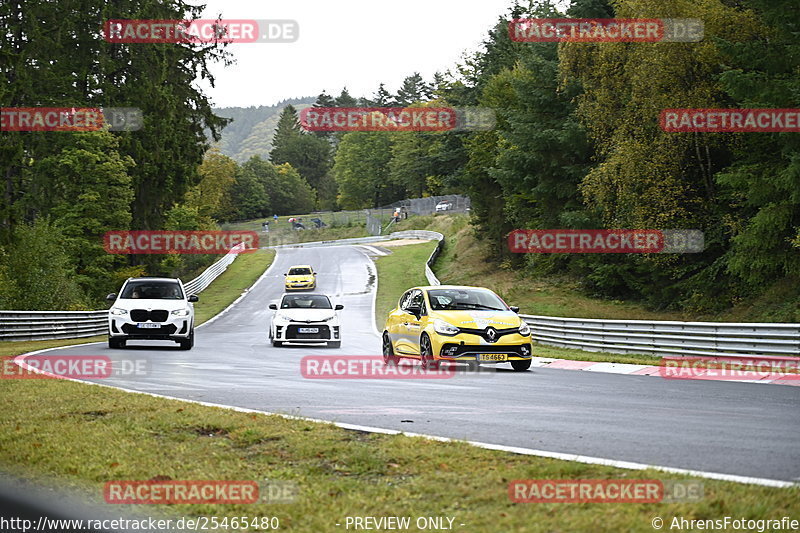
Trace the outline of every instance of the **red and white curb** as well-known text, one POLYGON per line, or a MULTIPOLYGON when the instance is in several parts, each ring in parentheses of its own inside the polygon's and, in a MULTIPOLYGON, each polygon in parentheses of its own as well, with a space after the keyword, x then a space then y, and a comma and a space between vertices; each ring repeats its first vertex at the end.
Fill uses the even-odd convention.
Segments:
POLYGON ((729 377, 719 377, 705 373, 698 369, 693 369, 692 373, 697 376, 693 378, 663 377, 664 367, 659 366, 587 361, 539 357, 532 357, 532 367, 548 368, 617 374, 651 376, 674 380, 721 381, 735 382, 800 386, 800 376, 794 377, 784 377, 776 378, 772 375, 767 374, 761 379, 733 379, 729 377))

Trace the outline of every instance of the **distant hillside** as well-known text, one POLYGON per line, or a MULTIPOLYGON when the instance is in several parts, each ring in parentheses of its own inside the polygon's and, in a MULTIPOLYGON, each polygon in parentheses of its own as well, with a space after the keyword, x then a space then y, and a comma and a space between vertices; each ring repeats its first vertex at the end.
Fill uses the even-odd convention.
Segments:
POLYGON ((252 156, 257 154, 266 160, 272 147, 272 138, 282 109, 288 105, 292 105, 299 110, 309 107, 315 102, 316 97, 305 97, 286 100, 272 106, 263 106, 215 108, 214 112, 219 116, 234 119, 231 123, 223 129, 221 141, 215 145, 224 154, 239 162, 244 162, 252 156))

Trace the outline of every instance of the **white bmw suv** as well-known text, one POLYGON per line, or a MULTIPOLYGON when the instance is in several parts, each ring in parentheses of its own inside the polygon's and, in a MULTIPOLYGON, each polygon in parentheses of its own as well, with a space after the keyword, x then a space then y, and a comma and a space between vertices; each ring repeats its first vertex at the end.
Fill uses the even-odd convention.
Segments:
POLYGON ((338 311, 345 308, 340 304, 333 306, 327 296, 322 294, 284 294, 279 305, 270 303, 269 308, 275 311, 271 321, 269 337, 273 346, 280 346, 285 342, 310 343, 321 343, 336 348, 341 347, 341 335, 338 311))
POLYGON ((128 279, 124 284, 119 294, 112 293, 107 296, 107 300, 113 302, 108 319, 108 344, 110 348, 124 348, 128 340, 171 340, 179 343, 181 348, 185 350, 192 349, 194 342, 194 312, 193 303, 198 301, 197 295, 187 295, 181 280, 176 278, 142 277, 128 279))

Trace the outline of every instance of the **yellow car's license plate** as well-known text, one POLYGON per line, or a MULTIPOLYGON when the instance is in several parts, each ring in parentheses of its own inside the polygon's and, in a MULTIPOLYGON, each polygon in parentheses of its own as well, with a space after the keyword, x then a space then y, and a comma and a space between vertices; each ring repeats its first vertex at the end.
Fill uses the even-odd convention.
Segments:
POLYGON ((479 354, 479 361, 506 361, 509 354, 501 353, 490 353, 488 354, 479 354))

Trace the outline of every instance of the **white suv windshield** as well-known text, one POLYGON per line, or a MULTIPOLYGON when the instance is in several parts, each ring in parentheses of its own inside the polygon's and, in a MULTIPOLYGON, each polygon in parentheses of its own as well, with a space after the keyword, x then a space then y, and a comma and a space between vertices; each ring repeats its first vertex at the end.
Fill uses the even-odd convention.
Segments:
POLYGON ((180 285, 176 282, 166 281, 134 280, 127 283, 120 297, 123 299, 155 299, 180 300, 184 298, 180 285))

